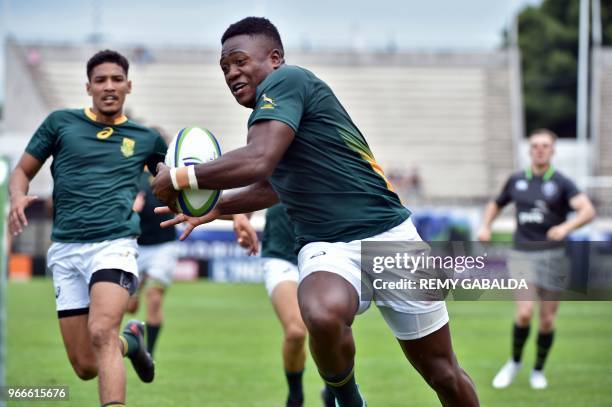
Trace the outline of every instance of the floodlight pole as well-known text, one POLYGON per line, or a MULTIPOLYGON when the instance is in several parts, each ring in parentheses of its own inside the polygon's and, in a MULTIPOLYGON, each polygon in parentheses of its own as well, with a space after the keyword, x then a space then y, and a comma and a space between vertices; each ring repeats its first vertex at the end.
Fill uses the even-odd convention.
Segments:
POLYGON ((509 27, 509 40, 510 45, 509 50, 511 83, 510 90, 512 118, 513 125, 512 128, 514 167, 516 168, 520 167, 520 146, 524 137, 524 112, 522 96, 522 87, 521 58, 520 49, 518 41, 519 31, 519 13, 515 14, 509 27))
POLYGON ((591 157, 589 171, 590 178, 595 175, 600 163, 600 155, 597 149, 600 144, 600 126, 601 104, 601 91, 600 87, 601 79, 601 56, 602 30, 600 0, 592 0, 591 4, 592 10, 591 14, 592 22, 592 27, 591 34, 592 42, 591 57, 590 61, 591 65, 590 104, 590 128, 589 128, 591 148, 590 147, 591 157))
POLYGON ((584 185, 587 175, 587 157, 584 156, 587 151, 586 149, 588 124, 588 80, 589 58, 589 0, 580 0, 579 19, 579 38, 578 73, 578 81, 577 92, 578 96, 577 103, 577 126, 576 131, 578 148, 583 152, 578 154, 580 157, 578 162, 581 182, 584 185))

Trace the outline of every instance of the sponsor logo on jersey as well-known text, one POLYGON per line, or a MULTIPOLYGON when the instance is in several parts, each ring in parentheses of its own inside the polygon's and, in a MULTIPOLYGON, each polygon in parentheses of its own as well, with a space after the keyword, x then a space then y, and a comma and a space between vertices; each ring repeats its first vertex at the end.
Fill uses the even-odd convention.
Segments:
POLYGON ((545 214, 549 212, 549 209, 547 204, 546 201, 542 200, 537 200, 534 202, 535 208, 531 210, 537 210, 545 214))
POLYGON ((134 153, 135 141, 129 138, 125 137, 124 136, 123 141, 121 146, 121 150, 122 154, 126 157, 131 157, 134 153))
POLYGON ((273 99, 269 97, 266 96, 266 94, 263 94, 262 97, 263 103, 260 109, 273 109, 277 106, 273 99))
POLYGON ((533 211, 525 212, 519 212, 518 215, 518 220, 521 225, 529 223, 534 223, 539 224, 543 223, 544 219, 544 215, 542 212, 535 210, 531 210, 533 211))
POLYGON ((549 198, 555 195, 556 194, 558 189, 556 183, 551 181, 546 181, 542 186, 542 192, 545 196, 549 198))
POLYGON ((525 191, 528 189, 528 185, 527 181, 523 179, 520 179, 516 181, 515 186, 516 190, 521 191, 525 191))
POLYGON ((97 133, 97 138, 101 140, 103 140, 107 139, 112 135, 114 130, 110 127, 107 127, 97 133))

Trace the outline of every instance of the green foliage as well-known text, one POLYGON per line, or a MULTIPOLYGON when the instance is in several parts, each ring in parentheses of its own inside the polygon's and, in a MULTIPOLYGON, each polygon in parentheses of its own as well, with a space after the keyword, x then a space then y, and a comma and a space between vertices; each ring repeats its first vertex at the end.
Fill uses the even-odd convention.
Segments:
MULTIPOLYGON (((553 130, 561 137, 575 137, 576 124, 577 76, 579 9, 579 0, 544 0, 539 7, 527 7, 519 14, 519 45, 522 55, 523 89, 527 131, 543 127, 553 130)), ((603 0, 601 6, 605 44, 612 44, 612 3, 603 0)))
POLYGON ((602 0, 601 10, 602 24, 603 44, 608 46, 612 45, 612 5, 609 0, 602 0))

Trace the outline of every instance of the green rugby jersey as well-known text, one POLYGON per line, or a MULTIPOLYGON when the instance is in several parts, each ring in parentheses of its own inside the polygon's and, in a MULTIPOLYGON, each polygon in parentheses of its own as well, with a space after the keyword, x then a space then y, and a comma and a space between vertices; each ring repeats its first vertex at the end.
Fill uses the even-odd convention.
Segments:
POLYGON ((319 241, 332 242, 362 239, 384 232, 401 223, 411 214, 401 203, 374 157, 365 139, 329 87, 308 70, 295 66, 283 65, 269 75, 257 88, 255 107, 248 121, 249 127, 260 120, 276 120, 286 123, 295 131, 295 138, 269 180, 281 201, 286 207, 297 237, 298 248, 310 242, 319 241))
POLYGON ((285 208, 282 204, 277 204, 269 208, 266 211, 265 225, 263 233, 261 257, 276 258, 285 260, 297 265, 297 256, 295 252, 295 244, 296 238, 293 230, 293 226, 290 221, 285 208))
POLYGON ((25 151, 42 162, 53 155, 51 170, 54 182, 53 194, 54 208, 54 218, 51 239, 57 242, 69 242, 88 243, 140 235, 139 216, 131 209, 139 187, 139 180, 145 163, 163 161, 167 146, 158 133, 123 117, 117 120, 113 126, 97 122, 95 114, 89 109, 56 110, 48 116, 32 137, 25 151))

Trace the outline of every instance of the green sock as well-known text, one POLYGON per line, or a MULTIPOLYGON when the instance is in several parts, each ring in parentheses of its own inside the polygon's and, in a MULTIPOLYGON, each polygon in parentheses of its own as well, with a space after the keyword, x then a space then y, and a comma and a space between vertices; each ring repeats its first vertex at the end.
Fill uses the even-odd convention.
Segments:
POLYGON ((329 377, 325 377, 321 375, 323 379, 336 398, 340 406, 355 407, 362 407, 364 403, 356 384, 354 373, 354 367, 350 366, 347 370, 338 375, 329 377))
POLYGON ((124 332, 119 335, 119 337, 122 342, 124 347, 123 351, 123 355, 128 357, 134 354, 137 350, 139 346, 139 342, 135 335, 128 332, 124 332))

